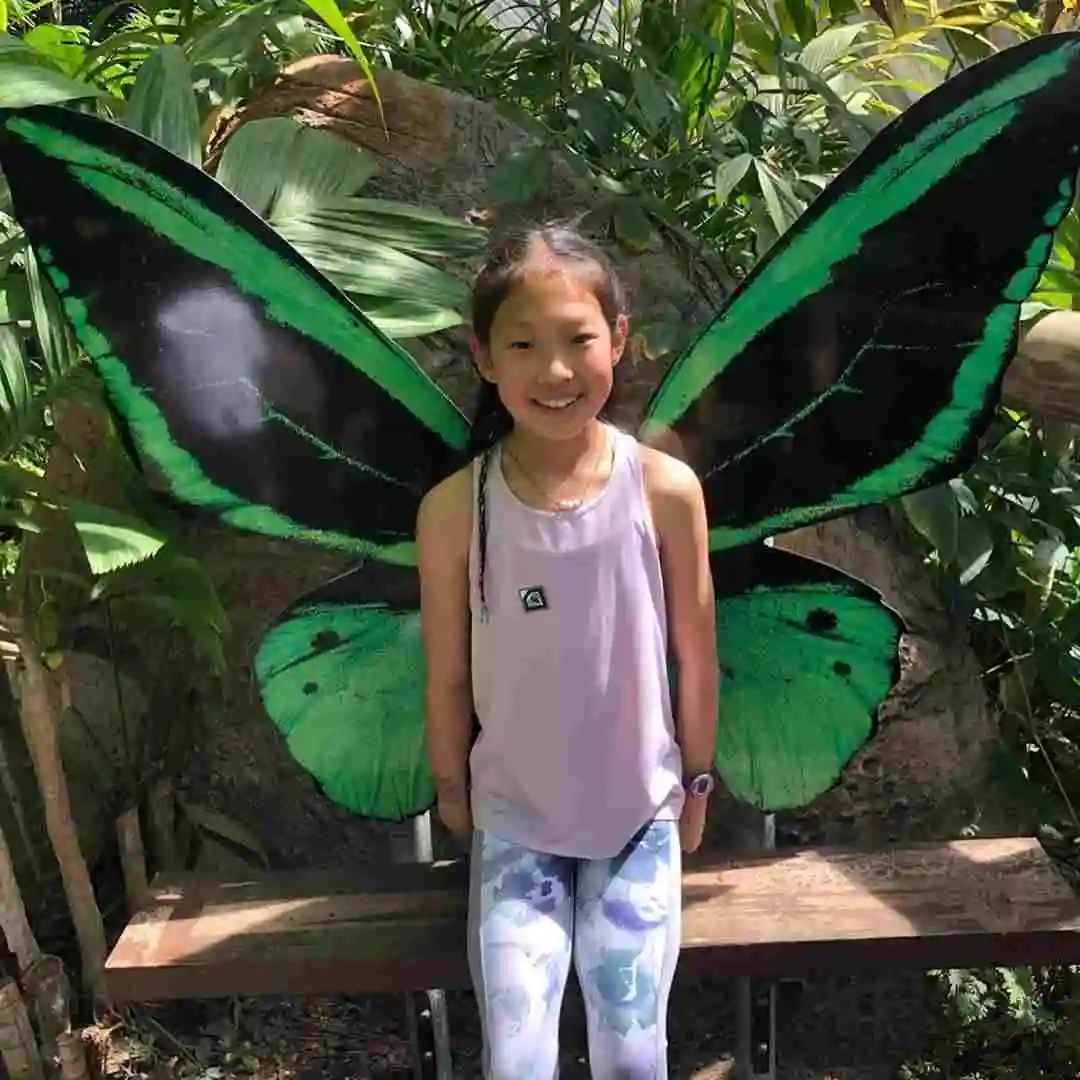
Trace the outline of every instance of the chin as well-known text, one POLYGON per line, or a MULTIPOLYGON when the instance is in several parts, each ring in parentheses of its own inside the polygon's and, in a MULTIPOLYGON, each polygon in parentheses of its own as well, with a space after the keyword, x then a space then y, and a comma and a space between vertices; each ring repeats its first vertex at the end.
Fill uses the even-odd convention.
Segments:
POLYGON ((597 413, 582 407, 575 407, 566 411, 570 415, 552 414, 545 411, 541 407, 533 406, 528 411, 528 417, 519 421, 525 429, 535 434, 549 439, 566 440, 579 436, 596 417, 597 413))

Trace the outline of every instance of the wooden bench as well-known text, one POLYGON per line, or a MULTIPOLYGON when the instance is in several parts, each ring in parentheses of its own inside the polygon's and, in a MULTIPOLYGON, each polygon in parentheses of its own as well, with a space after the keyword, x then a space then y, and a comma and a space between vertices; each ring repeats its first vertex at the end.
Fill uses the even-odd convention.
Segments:
MULTIPOLYGON (((1080 900, 1034 838, 1013 838, 916 845, 870 852, 812 849, 749 857, 688 859, 684 875, 683 967, 695 966, 733 977, 749 977, 767 986, 774 980, 825 971, 1080 963, 1080 900)), ((315 873, 274 874, 220 882, 182 876, 154 881, 149 902, 124 931, 106 964, 105 990, 113 1002, 257 995, 395 993, 469 987, 465 943, 467 870, 461 863, 390 865, 375 878, 315 873)), ((756 1048, 773 1039, 772 1008, 748 1019, 756 1048)))

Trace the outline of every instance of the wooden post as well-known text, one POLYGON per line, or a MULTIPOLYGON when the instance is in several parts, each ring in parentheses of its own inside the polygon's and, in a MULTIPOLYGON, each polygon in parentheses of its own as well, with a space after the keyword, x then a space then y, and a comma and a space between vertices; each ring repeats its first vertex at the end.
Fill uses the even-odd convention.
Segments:
POLYGON ((145 852, 139 820, 138 806, 130 808, 117 818, 115 826, 117 835, 129 915, 133 915, 147 905, 149 897, 149 890, 145 852))

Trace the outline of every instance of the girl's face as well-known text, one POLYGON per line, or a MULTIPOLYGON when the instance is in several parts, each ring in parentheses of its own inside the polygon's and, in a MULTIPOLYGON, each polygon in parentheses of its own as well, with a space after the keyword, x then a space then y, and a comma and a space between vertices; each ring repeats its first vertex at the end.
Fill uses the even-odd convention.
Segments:
POLYGON ((495 384, 516 425, 537 436, 550 439, 567 439, 579 434, 600 412, 611 393, 614 367, 623 354, 627 331, 626 318, 621 316, 613 332, 596 297, 586 283, 552 262, 526 275, 501 303, 492 322, 489 344, 486 348, 473 341, 474 356, 481 376, 495 384))

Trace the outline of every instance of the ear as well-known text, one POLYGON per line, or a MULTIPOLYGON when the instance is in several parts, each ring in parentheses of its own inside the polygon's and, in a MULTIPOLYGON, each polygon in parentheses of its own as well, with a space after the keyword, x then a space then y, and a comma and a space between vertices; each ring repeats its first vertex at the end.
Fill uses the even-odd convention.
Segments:
POLYGON ((490 382, 494 382, 494 373, 491 362, 489 349, 480 343, 474 333, 470 332, 468 342, 474 366, 482 379, 490 382))
POLYGON ((629 321, 626 314, 618 315, 615 326, 612 331, 612 359, 613 367, 619 363, 624 354, 629 335, 629 321))

